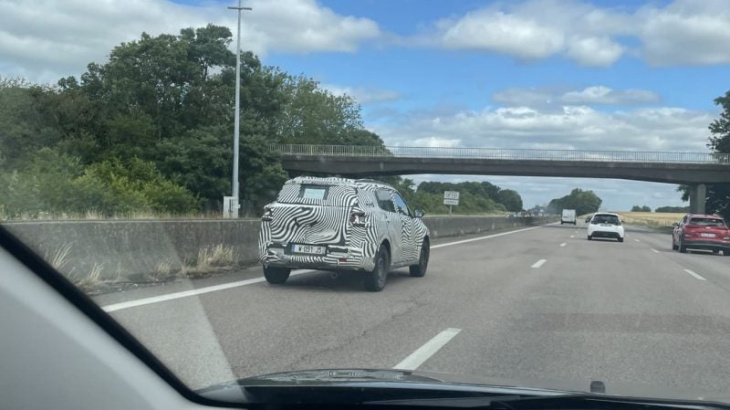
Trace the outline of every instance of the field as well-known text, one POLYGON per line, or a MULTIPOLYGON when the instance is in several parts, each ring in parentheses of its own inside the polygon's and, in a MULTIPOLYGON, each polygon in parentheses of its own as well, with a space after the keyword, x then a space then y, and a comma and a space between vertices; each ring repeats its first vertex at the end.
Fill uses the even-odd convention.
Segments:
POLYGON ((619 212, 623 221, 628 224, 649 226, 652 227, 659 227, 670 226, 674 223, 679 221, 686 213, 662 213, 640 212, 619 212))

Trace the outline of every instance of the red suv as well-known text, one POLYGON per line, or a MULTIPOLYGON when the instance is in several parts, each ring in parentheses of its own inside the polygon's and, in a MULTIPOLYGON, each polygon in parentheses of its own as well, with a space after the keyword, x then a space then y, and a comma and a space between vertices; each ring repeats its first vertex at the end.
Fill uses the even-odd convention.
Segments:
POLYGON ((679 223, 675 224, 672 237, 672 248, 682 253, 686 253, 688 248, 697 249, 710 250, 714 253, 719 253, 722 249, 724 256, 730 256, 730 230, 722 218, 715 215, 705 215, 687 214, 679 223))

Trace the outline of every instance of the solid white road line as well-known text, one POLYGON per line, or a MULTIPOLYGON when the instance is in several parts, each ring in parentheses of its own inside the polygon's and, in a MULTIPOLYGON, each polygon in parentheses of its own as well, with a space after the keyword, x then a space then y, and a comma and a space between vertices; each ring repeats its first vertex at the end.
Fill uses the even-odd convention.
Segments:
POLYGON ((652 248, 651 251, 658 254, 661 253, 657 250, 652 248))
POLYGON ((512 234, 522 232, 528 231, 540 228, 540 226, 533 227, 527 228, 511 231, 490 235, 473 238, 452 242, 445 243, 436 245, 433 245, 429 248, 435 249, 467 243, 476 241, 498 237, 512 234))
POLYGON ((691 270, 687 269, 684 269, 684 271, 694 277, 699 280, 705 281, 706 279, 700 275, 691 270))
MULTIPOLYGON (((102 309, 107 312, 111 312, 124 309, 182 298, 243 286, 262 282, 266 281, 264 277, 256 278, 233 282, 196 289, 185 291, 172 293, 124 302, 103 306, 102 309)), ((291 272, 290 276, 294 276, 312 272, 316 270, 298 270, 291 272)))
MULTIPOLYGON (((140 306, 161 302, 213 292, 243 286, 264 282, 266 278, 261 277, 217 285, 191 290, 161 295, 108 305, 102 307, 106 312, 110 312, 140 306)), ((532 227, 490 235, 458 241, 440 244, 431 246, 432 249, 456 245, 481 240, 503 236, 516 233, 528 231, 540 228, 540 226, 532 227)), ((298 271, 293 271, 290 276, 294 276, 317 271, 315 270, 300 270, 298 271)))
POLYGON ((568 244, 566 243, 562 243, 558 246, 563 247, 564 247, 568 244))
POLYGON ((441 349, 445 345, 459 333, 462 329, 448 328, 437 335, 411 354, 402 361, 392 368, 394 369, 403 370, 415 370, 441 349))
POLYGON ((531 268, 540 268, 543 264, 547 262, 547 260, 545 259, 541 259, 532 265, 531 268))

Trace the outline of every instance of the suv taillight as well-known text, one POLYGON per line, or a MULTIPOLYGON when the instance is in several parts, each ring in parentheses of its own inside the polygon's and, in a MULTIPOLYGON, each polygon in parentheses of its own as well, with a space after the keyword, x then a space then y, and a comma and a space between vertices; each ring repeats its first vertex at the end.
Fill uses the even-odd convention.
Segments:
POLYGON ((263 221, 271 221, 273 218, 273 209, 269 207, 265 207, 264 210, 264 212, 261 219, 263 221))
POLYGON ((350 215, 350 222, 353 226, 364 227, 365 225, 365 213, 361 211, 352 211, 350 215))

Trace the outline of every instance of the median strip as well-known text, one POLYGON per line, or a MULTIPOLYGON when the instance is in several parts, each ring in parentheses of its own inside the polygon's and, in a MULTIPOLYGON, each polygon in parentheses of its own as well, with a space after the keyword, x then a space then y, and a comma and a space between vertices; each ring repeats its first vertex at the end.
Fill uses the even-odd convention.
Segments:
POLYGON ((697 279, 702 281, 706 281, 706 279, 700 275, 691 270, 687 269, 684 269, 684 271, 697 279))
POLYGON ((392 368, 394 369, 403 370, 415 370, 436 353, 460 332, 462 329, 448 328, 441 332, 411 354, 402 361, 392 368))
POLYGON ((532 265, 531 268, 535 268, 535 269, 539 268, 548 261, 545 259, 541 259, 532 265))

